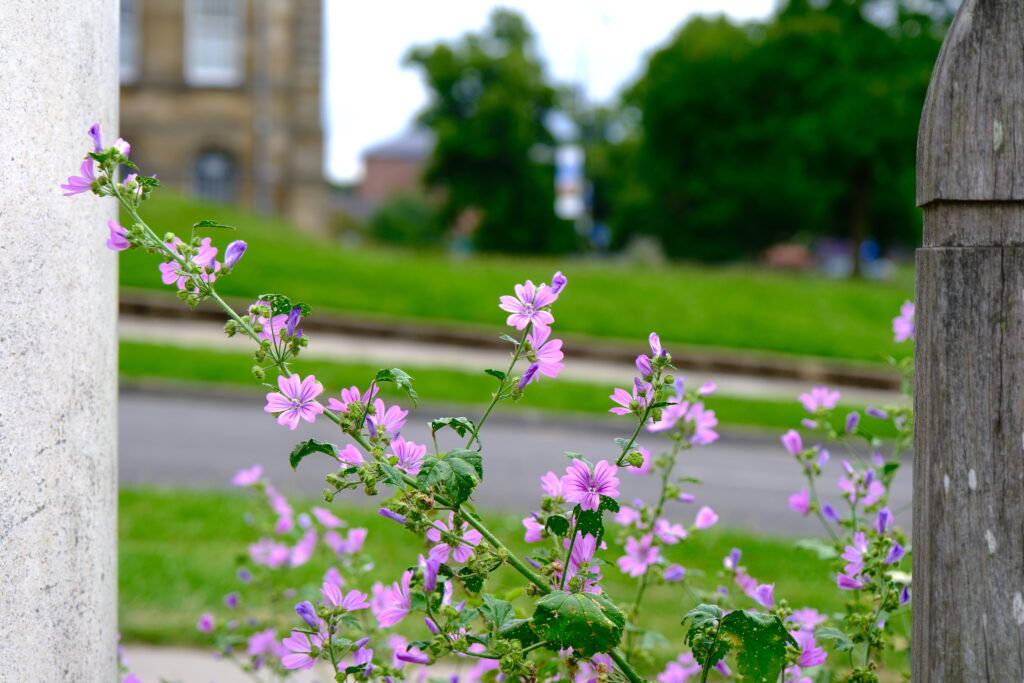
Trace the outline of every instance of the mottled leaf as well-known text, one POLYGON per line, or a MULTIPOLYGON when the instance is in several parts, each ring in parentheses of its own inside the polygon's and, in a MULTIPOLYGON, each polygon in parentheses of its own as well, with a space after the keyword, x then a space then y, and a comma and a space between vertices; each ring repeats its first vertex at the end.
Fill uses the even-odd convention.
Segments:
POLYGON ((563 516, 559 515, 553 515, 548 517, 545 524, 545 529, 550 533, 562 537, 567 536, 570 526, 570 521, 563 516))
POLYGON ((619 644, 626 619, 614 604, 600 594, 553 591, 539 600, 533 616, 534 628, 540 637, 561 648, 572 647, 576 653, 585 656, 611 651, 619 644))
POLYGON ((452 500, 457 505, 467 500, 483 477, 482 458, 478 452, 466 449, 456 449, 439 455, 429 454, 424 458, 417 480, 428 486, 441 488, 452 500))
POLYGON ((297 469, 300 462, 308 455, 318 452, 327 454, 333 457, 337 457, 338 449, 336 445, 314 439, 309 439, 296 445, 290 454, 289 461, 293 469, 297 469))
POLYGON ((458 433, 460 437, 464 437, 468 433, 472 433, 475 428, 473 421, 465 417, 443 417, 432 420, 429 424, 432 433, 436 433, 445 427, 449 427, 458 433))
POLYGON ((788 645, 797 646, 796 642, 787 630, 781 619, 776 615, 760 612, 735 610, 722 618, 720 629, 720 638, 730 644, 736 651, 737 668, 744 681, 755 683, 776 683, 783 669, 788 645))

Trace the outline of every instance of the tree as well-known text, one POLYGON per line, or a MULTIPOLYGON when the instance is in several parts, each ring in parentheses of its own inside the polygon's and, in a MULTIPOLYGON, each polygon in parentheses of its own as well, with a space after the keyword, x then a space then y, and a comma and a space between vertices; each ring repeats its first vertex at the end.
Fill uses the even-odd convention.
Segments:
POLYGON ((553 171, 549 161, 553 141, 543 122, 555 103, 555 90, 546 83, 542 64, 535 52, 533 35, 520 15, 506 10, 495 10, 482 34, 468 34, 456 42, 416 47, 408 55, 407 62, 422 69, 432 100, 419 119, 435 131, 437 144, 425 175, 426 182, 443 190, 442 218, 450 225, 467 211, 476 211, 480 218, 474 234, 474 244, 483 251, 556 252, 568 249, 575 243, 571 225, 554 217, 553 171))
POLYGON ((920 222, 913 204, 914 155, 917 124, 931 68, 941 41, 942 3, 915 3, 791 0, 767 23, 735 24, 724 18, 689 20, 668 46, 653 55, 643 76, 626 97, 644 112, 639 150, 642 181, 649 189, 650 206, 639 212, 642 227, 659 236, 671 255, 721 261, 755 254, 771 243, 801 235, 847 236, 858 242, 870 233, 886 242, 916 242, 920 222), (892 23, 882 26, 868 17, 883 16, 888 10, 892 23))

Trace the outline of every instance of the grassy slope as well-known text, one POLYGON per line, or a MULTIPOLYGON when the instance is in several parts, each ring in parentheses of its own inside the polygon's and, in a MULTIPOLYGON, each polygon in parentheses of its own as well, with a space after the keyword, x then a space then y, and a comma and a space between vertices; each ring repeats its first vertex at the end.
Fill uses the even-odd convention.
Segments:
MULTIPOLYGON (((563 270, 571 281, 556 311, 560 331, 619 338, 644 338, 650 330, 658 330, 666 342, 876 361, 885 355, 898 354, 888 327, 902 300, 912 297, 912 274, 903 271, 893 284, 828 280, 816 275, 773 272, 753 267, 711 268, 688 266, 638 268, 582 260, 530 258, 478 258, 457 261, 437 254, 404 252, 371 248, 349 249, 319 242, 297 233, 279 219, 254 216, 234 208, 204 205, 173 197, 164 191, 144 207, 144 215, 158 233, 168 230, 183 232, 198 218, 211 218, 239 226, 238 235, 219 231, 213 237, 222 246, 237 236, 248 241, 251 247, 235 273, 220 282, 221 293, 249 298, 260 292, 277 291, 324 309, 499 326, 503 320, 496 299, 526 278, 548 281, 555 270, 563 270)), ((163 289, 152 256, 130 252, 121 259, 121 281, 124 286, 163 289)))
MULTIPOLYGON (((200 614, 209 610, 219 619, 239 618, 222 604, 223 595, 242 587, 235 578, 236 560, 256 538, 243 517, 254 505, 240 492, 205 492, 140 488, 120 491, 120 630, 125 640, 169 644, 210 645, 194 627, 200 614)), ((806 550, 795 549, 789 540, 757 538, 748 534, 712 528, 668 549, 668 558, 685 566, 695 586, 715 588, 722 558, 735 546, 744 549, 744 563, 753 575, 766 582, 776 582, 776 595, 796 606, 811 605, 830 612, 842 608, 841 598, 829 577, 828 566, 806 550)), ((370 509, 344 506, 337 503, 331 509, 353 525, 370 529, 366 549, 376 560, 372 578, 390 582, 415 560, 419 548, 404 543, 412 538, 370 509)), ((699 600, 688 588, 657 586, 648 591, 645 621, 668 637, 675 648, 683 647, 679 618, 699 600)), ((527 553, 519 520, 511 517, 489 518, 498 534, 519 554, 527 553)), ((606 590, 619 602, 629 601, 636 586, 612 565, 604 569, 606 590)), ((296 586, 312 581, 317 583, 325 567, 306 566, 292 571, 296 586)), ((500 585, 506 590, 518 585, 518 575, 502 569, 500 585)), ((308 508, 298 501, 292 501, 297 512, 308 508)), ((605 555, 610 561, 619 554, 613 551, 605 555)), ((281 611, 288 618, 290 604, 281 611)))
MULTIPOLYGON (((120 343, 120 371, 123 378, 168 381, 181 380, 225 384, 262 392, 261 386, 251 375, 252 357, 245 353, 163 346, 128 341, 120 343)), ((506 406, 508 410, 526 409, 583 413, 595 416, 606 416, 611 403, 608 397, 613 387, 560 380, 547 380, 530 386, 520 406, 506 406)), ((752 426, 781 430, 796 427, 806 414, 794 396, 791 400, 748 399, 713 395, 706 404, 716 411, 721 426, 752 426)), ((445 369, 404 367, 414 377, 416 390, 424 402, 475 404, 486 403, 495 387, 495 380, 481 372, 475 374, 445 369)), ((365 386, 378 368, 365 364, 340 363, 321 360, 304 360, 295 367, 302 374, 314 373, 331 393, 354 384, 365 386)), ((843 405, 839 408, 860 409, 864 406, 843 405)), ((390 385, 384 385, 383 390, 393 395, 390 385)))

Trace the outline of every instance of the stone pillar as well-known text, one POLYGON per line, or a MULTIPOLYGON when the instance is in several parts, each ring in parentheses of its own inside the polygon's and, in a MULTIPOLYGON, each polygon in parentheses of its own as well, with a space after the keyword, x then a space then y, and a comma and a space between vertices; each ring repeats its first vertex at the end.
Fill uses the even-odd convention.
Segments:
POLYGON ((106 249, 107 220, 116 216, 114 201, 87 195, 64 198, 59 185, 76 172, 90 144, 86 129, 94 122, 102 123, 107 141, 115 139, 118 110, 118 3, 114 0, 0 0, 0 107, 0 322, 0 681, 94 681, 106 683, 116 680, 116 400, 116 255, 106 249))

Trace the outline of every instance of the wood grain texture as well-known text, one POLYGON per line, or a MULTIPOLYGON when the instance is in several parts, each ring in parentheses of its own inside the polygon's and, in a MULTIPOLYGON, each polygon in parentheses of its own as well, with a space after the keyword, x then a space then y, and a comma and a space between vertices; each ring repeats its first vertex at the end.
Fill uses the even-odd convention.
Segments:
POLYGON ((1024 246, 928 248, 918 250, 914 494, 913 680, 920 683, 1007 682, 1024 680, 1024 246))
POLYGON ((918 171, 917 202, 920 207, 936 200, 1024 200, 1024 3, 1020 0, 964 0, 945 40, 934 70, 924 108, 918 142, 918 171))
POLYGON ((1024 246, 1024 202, 982 201, 965 202, 937 201, 928 205, 924 212, 923 246, 927 247, 938 246, 1024 246))

